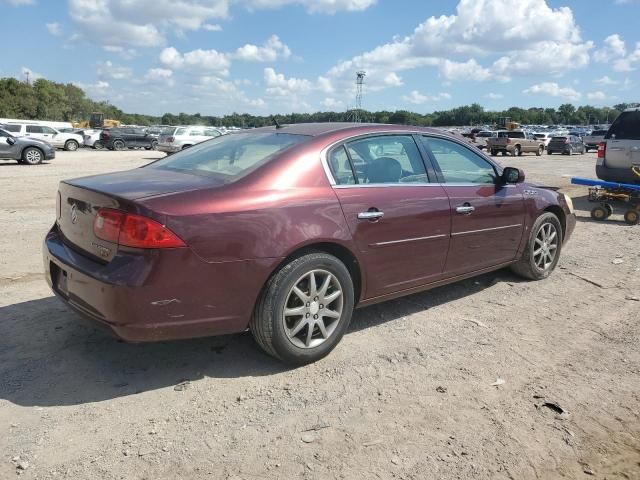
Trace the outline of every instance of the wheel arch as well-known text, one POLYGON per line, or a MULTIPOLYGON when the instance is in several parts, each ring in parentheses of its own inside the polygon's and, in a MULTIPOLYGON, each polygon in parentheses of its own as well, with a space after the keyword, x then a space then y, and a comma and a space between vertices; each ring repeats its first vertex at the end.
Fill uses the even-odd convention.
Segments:
POLYGON ((33 145, 25 145, 20 152, 20 159, 23 159, 24 155, 24 153, 27 149, 32 148, 37 150, 42 154, 43 160, 44 162, 45 156, 45 152, 39 146, 33 145))
POLYGON ((560 222, 562 230, 562 238, 564 242, 567 225, 566 227, 566 217, 565 213, 561 207, 557 205, 550 205, 545 208, 543 212, 549 212, 555 214, 558 218, 560 222))

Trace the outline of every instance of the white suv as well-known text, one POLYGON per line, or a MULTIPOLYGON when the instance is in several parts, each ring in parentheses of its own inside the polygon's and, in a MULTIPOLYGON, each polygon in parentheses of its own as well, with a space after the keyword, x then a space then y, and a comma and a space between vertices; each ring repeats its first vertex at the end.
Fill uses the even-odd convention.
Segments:
POLYGON ((596 168, 596 174, 598 178, 607 181, 627 183, 640 183, 640 178, 633 172, 640 170, 640 107, 626 109, 615 119, 598 148, 596 168))
POLYGON ((163 151, 168 154, 174 153, 206 140, 221 136, 223 132, 213 127, 195 126, 186 126, 184 127, 170 127, 162 131, 158 139, 157 150, 163 151))
POLYGON ((79 147, 83 145, 83 136, 71 133, 63 133, 51 127, 34 123, 6 123, 4 129, 8 131, 13 135, 17 137, 28 137, 44 141, 57 148, 62 148, 69 151, 76 151, 79 147))

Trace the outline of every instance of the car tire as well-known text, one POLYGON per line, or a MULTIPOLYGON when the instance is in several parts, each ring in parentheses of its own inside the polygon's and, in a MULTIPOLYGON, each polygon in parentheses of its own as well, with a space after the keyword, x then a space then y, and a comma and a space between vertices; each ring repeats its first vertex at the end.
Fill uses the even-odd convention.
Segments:
POLYGON ((496 156, 497 154, 497 150, 493 149, 492 148, 490 152, 491 156, 496 156))
POLYGON ((43 152, 39 149, 35 147, 28 147, 23 151, 22 156, 22 164, 33 165, 41 164, 44 158, 43 152))
POLYGON ((184 150, 189 148, 193 145, 183 145, 181 149, 182 150, 184 150))
POLYGON ((100 141, 96 141, 93 145, 93 148, 99 150, 100 150, 104 149, 104 145, 100 141))
POLYGON ((150 147, 146 148, 149 150, 157 150, 157 140, 156 142, 155 140, 151 142, 150 147))
POLYGON ((113 142, 113 149, 119 151, 125 150, 126 149, 126 145, 124 141, 119 139, 113 142))
POLYGON ((572 156, 574 152, 573 151, 573 147, 571 146, 566 150, 566 154, 570 156, 572 156))
POLYGON ((562 247, 562 228, 558 217, 554 214, 550 212, 545 212, 536 219, 532 228, 523 254, 520 260, 511 265, 511 269, 517 274, 525 278, 532 280, 540 280, 548 277, 555 268, 559 259, 562 247), (547 243, 545 247, 545 240, 547 243))
POLYGON ((73 140, 69 140, 65 142, 64 146, 64 150, 69 151, 77 151, 79 147, 79 143, 77 141, 73 140))
POLYGON ((590 212, 590 214, 591 218, 597 221, 602 221, 607 219, 609 215, 610 215, 608 211, 603 205, 601 205, 594 207, 590 212))
POLYGON ((293 259, 277 271, 267 282, 255 307, 250 323, 250 329, 256 341, 265 352, 289 364, 300 365, 314 362, 326 356, 339 342, 346 331, 351 319, 354 303, 354 292, 353 281, 347 268, 340 260, 333 256, 322 252, 312 252, 293 259), (323 316, 321 312, 332 312, 331 316, 323 316), (315 292, 312 284, 312 276, 316 281, 315 292), (325 297, 327 305, 321 303, 325 297))
POLYGON ((514 148, 512 155, 513 156, 520 156, 522 154, 520 145, 519 147, 517 144, 514 148))
POLYGON ((548 149, 547 148, 547 153, 548 155, 552 155, 553 153, 553 151, 552 151, 548 149))
POLYGON ((536 152, 536 156, 541 156, 544 151, 544 147, 543 146, 539 146, 539 147, 536 152))

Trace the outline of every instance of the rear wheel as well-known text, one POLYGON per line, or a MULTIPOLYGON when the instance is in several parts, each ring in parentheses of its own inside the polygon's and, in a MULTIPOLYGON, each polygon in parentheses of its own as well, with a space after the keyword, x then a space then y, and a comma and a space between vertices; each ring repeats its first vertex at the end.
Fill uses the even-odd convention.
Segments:
POLYGON ((157 148, 157 141, 153 140, 155 141, 152 141, 149 147, 146 147, 147 150, 156 150, 157 148))
POLYGON ((284 266, 267 282, 257 303, 251 320, 250 327, 255 339, 265 352, 290 364, 307 364, 323 358, 335 347, 345 333, 351 319, 354 302, 354 292, 352 279, 345 265, 334 256, 319 251, 296 258, 284 266))
POLYGON ((520 156, 522 154, 521 149, 522 148, 518 145, 517 144, 514 148, 512 155, 515 156, 520 156))
POLYGON ((44 156, 41 150, 37 148, 33 147, 28 147, 23 151, 22 158, 22 163, 30 165, 36 165, 42 163, 44 156))
POLYGON ((638 224, 640 219, 639 212, 636 210, 629 210, 625 212, 624 217, 625 222, 630 225, 636 225, 638 224))
POLYGON ((544 151, 544 147, 541 145, 536 152, 537 157, 538 156, 541 156, 544 151))
POLYGON ((565 152, 566 154, 572 156, 574 152, 573 153, 573 148, 571 145, 565 152))
POLYGON ((126 147, 126 145, 124 141, 122 140, 115 140, 113 143, 113 148, 116 150, 120 151, 125 149, 126 147))
POLYGON ((512 270, 519 275, 532 280, 539 280, 548 277, 555 268, 558 262, 562 245, 562 230, 560 222, 557 216, 550 212, 544 212, 535 222, 532 229, 524 252, 522 258, 511 266, 512 270))

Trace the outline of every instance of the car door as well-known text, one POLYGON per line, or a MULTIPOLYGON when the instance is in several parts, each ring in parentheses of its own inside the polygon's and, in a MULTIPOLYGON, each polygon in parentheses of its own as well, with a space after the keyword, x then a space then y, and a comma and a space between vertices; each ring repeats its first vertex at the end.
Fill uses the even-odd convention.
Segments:
POLYGON ((435 183, 430 183, 421 154, 412 135, 378 135, 355 139, 333 149, 328 156, 328 163, 335 179, 334 191, 342 207, 346 221, 363 260, 367 281, 364 293, 364 298, 372 298, 435 281, 441 278, 449 244, 450 224, 450 211, 448 199, 442 186, 435 183))
POLYGON ((129 142, 131 146, 140 147, 147 147, 151 144, 148 136, 144 130, 139 128, 131 128, 130 133, 131 141, 129 142))
POLYGON ((50 127, 46 126, 42 126, 43 135, 46 141, 57 147, 63 147, 65 142, 65 136, 61 134, 56 130, 50 127))
POLYGON ((519 185, 503 185, 497 180, 498 174, 495 166, 475 151, 453 140, 436 136, 422 136, 421 139, 433 161, 436 174, 441 182, 450 201, 451 209, 451 238, 449 252, 444 269, 444 276, 449 277, 456 276, 509 262, 515 259, 523 234, 525 210, 523 197, 519 185))
POLYGON ((13 137, 7 132, 3 130, 0 130, 0 158, 14 158, 16 149, 15 146, 10 144, 8 139, 13 137))
POLYGON ((51 140, 52 134, 44 132, 44 127, 39 125, 26 125, 25 130, 25 136, 36 139, 46 141, 51 143, 52 139, 51 140))

